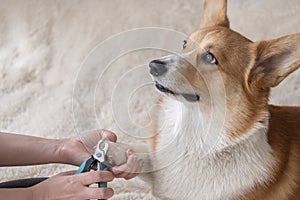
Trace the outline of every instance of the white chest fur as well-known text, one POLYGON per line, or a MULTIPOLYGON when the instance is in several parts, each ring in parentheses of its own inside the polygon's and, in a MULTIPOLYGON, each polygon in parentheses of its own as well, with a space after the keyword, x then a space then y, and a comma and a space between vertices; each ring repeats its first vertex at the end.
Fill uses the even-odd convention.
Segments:
MULTIPOLYGON (((201 132, 207 130, 203 122, 203 117, 196 108, 188 110, 184 105, 174 100, 169 99, 163 105, 164 111, 160 115, 158 119, 160 123, 160 134, 158 139, 156 156, 153 161, 154 167, 157 170, 152 173, 153 178, 154 194, 161 199, 205 199, 209 200, 224 199, 229 199, 242 193, 254 186, 255 183, 268 182, 270 169, 273 164, 272 151, 267 141, 266 133, 267 125, 259 124, 246 134, 245 137, 233 145, 226 137, 218 138, 214 142, 201 132), (204 142, 210 143, 209 148, 204 148, 204 142)), ((208 133, 217 135, 219 133, 208 133)))

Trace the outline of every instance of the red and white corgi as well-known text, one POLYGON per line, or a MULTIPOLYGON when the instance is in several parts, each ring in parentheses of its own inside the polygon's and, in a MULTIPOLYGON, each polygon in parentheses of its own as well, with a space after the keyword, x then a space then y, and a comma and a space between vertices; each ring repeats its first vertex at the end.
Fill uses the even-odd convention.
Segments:
POLYGON ((240 34, 230 29, 227 14, 227 0, 205 0, 202 22, 202 27, 191 35, 184 43, 182 54, 171 55, 153 61, 149 64, 151 73, 157 89, 163 94, 160 100, 160 109, 157 113, 155 132, 157 133, 152 142, 152 146, 154 154, 151 159, 153 170, 150 174, 154 195, 160 199, 198 199, 207 200, 242 199, 285 200, 300 199, 300 107, 279 107, 268 104, 269 93, 271 88, 276 86, 286 77, 300 67, 300 34, 294 34, 267 41, 253 42, 240 34))

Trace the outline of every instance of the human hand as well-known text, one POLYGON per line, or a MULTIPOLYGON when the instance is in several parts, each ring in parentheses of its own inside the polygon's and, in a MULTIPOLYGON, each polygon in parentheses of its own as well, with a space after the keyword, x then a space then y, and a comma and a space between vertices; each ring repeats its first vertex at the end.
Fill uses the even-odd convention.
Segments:
POLYGON ((70 138, 60 140, 60 156, 63 164, 71 164, 79 167, 82 162, 93 154, 96 146, 99 140, 108 140, 114 142, 116 142, 117 138, 115 134, 113 132, 103 129, 99 129, 101 130, 96 130, 85 132, 82 133, 77 136, 70 138))
MULTIPOLYGON (((71 138, 61 140, 61 148, 60 152, 62 163, 75 165, 78 166, 86 159, 92 155, 99 140, 108 140, 116 143, 117 137, 113 132, 103 129, 99 130, 96 130, 83 133, 78 136, 71 138)), ((126 153, 127 153, 127 162, 123 165, 110 169, 115 176, 115 177, 129 179, 133 178, 139 174, 141 170, 143 164, 143 160, 138 160, 136 156, 132 150, 128 149, 126 153)))
POLYGON ((113 196, 114 192, 111 188, 107 188, 89 187, 89 185, 99 182, 109 182, 113 180, 115 176, 111 172, 107 171, 92 171, 80 174, 75 174, 75 171, 71 171, 67 172, 61 173, 46 180, 30 188, 33 196, 32 200, 42 200, 40 199, 49 200, 75 200, 98 199, 107 199, 113 196))

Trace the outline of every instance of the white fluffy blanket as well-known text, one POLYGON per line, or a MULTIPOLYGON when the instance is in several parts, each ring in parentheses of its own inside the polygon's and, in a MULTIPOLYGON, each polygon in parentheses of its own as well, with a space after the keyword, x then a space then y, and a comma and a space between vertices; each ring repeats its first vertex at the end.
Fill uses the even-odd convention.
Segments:
MULTIPOLYGON (((141 136, 148 136, 147 127, 151 121, 150 113, 152 112, 157 95, 150 83, 147 64, 152 59, 166 54, 167 52, 151 48, 135 50, 122 55, 114 55, 109 65, 103 66, 84 62, 85 58, 91 56, 90 52, 99 44, 111 36, 132 29, 147 27, 160 27, 175 30, 188 35, 199 27, 202 8, 202 1, 198 0, 182 1, 166 0, 146 0, 106 1, 102 0, 76 1, 65 0, 59 1, 35 0, 20 1, 16 0, 0 0, 0 131, 15 132, 54 138, 60 138, 72 136, 83 130, 99 128, 105 128, 115 131, 122 142, 140 142, 141 136), (87 66, 88 70, 81 70, 87 66)), ((300 32, 300 5, 299 0, 253 0, 249 1, 229 0, 229 16, 232 28, 243 34, 252 40, 269 39, 283 35, 300 32)), ((1 181, 26 177, 49 176, 74 167, 60 165, 7 168, 0 168, 1 181)), ((300 105, 300 69, 273 91, 271 101, 278 104, 295 105, 300 105)), ((137 178, 128 182, 121 180, 115 181, 112 185, 117 193, 114 199, 152 199, 147 186, 141 183, 137 178)), ((108 41, 104 57, 122 48, 134 40, 123 40, 115 43, 108 41)), ((173 44, 179 47, 183 44, 174 38, 173 44)), ((101 54, 95 59, 102 60, 101 54)), ((173 41, 170 35, 169 41, 173 41)))

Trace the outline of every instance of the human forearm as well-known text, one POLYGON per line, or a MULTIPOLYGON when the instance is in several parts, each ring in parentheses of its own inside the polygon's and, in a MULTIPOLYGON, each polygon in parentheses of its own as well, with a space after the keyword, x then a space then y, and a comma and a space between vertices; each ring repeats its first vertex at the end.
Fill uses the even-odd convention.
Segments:
POLYGON ((0 200, 14 200, 18 199, 27 200, 32 200, 33 198, 33 197, 32 193, 31 188, 11 188, 9 189, 0 189, 0 200))
MULTIPOLYGON (((115 142, 117 139, 115 134, 107 130, 101 130, 96 130, 83 133, 75 137, 55 140, 23 135, 4 133, 0 133, 0 166, 13 166, 55 163, 69 164, 78 166, 86 159, 90 157, 90 155, 94 153, 94 148, 99 140, 109 140, 115 142)), ((126 168, 134 169, 131 167, 136 164, 135 161, 127 163, 120 168, 116 168, 117 171, 126 171, 126 168)), ((130 178, 134 176, 130 173, 126 172, 117 177, 125 177, 130 178)), ((132 154, 128 156, 128 161, 133 160, 129 157, 136 157, 132 154)))
POLYGON ((0 133, 0 166, 7 166, 28 165, 39 164, 54 163, 58 163, 62 162, 60 154, 60 140, 48 139, 30 136, 20 135, 18 134, 0 133))

